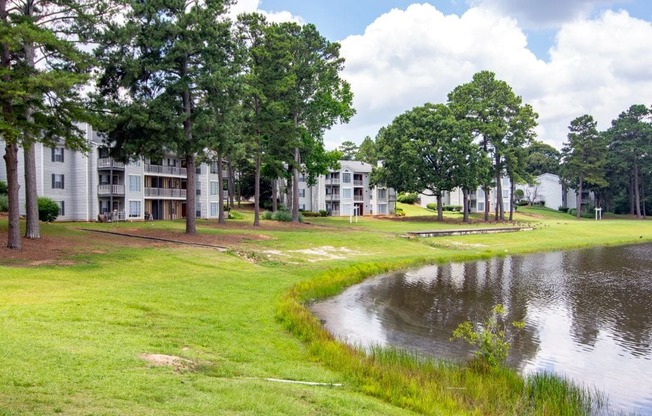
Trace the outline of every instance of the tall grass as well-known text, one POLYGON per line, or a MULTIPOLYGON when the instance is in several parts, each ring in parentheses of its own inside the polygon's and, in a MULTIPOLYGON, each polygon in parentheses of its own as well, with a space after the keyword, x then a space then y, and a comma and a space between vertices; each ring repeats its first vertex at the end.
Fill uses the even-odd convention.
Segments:
POLYGON ((524 378, 513 370, 504 367, 492 368, 477 365, 472 361, 467 364, 444 362, 420 356, 412 352, 389 348, 374 347, 367 351, 361 348, 342 344, 333 338, 306 306, 309 302, 338 293, 345 287, 356 283, 369 276, 384 273, 390 270, 415 266, 429 262, 425 257, 406 261, 368 263, 326 272, 314 279, 297 284, 280 301, 277 308, 277 317, 291 332, 305 343, 313 357, 328 367, 341 372, 361 391, 387 401, 395 405, 425 414, 472 414, 493 415, 516 414, 551 415, 589 415, 593 406, 602 402, 593 403, 590 393, 557 376, 546 374, 524 378))

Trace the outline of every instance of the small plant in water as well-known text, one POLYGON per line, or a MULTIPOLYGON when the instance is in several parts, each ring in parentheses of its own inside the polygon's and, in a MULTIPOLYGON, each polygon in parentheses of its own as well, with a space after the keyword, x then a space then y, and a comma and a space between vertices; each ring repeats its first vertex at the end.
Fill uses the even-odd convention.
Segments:
MULTIPOLYGON (((492 309, 491 313, 484 323, 475 325, 468 321, 462 323, 453 331, 451 341, 459 339, 465 340, 471 345, 476 347, 475 356, 481 363, 491 367, 497 367, 501 365, 507 360, 513 334, 508 338, 506 333, 507 325, 502 319, 505 315, 506 311, 503 305, 498 304, 492 309)), ((522 329, 526 324, 521 321, 514 321, 510 324, 518 330, 522 329)))

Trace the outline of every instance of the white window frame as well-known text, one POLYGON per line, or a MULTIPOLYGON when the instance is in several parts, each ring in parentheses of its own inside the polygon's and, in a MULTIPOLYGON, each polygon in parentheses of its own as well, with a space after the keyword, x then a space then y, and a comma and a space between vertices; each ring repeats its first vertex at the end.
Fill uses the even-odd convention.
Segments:
POLYGON ((140 200, 129 200, 129 210, 128 217, 131 218, 140 218, 142 215, 142 201, 140 200))
POLYGON ((141 175, 131 175, 130 173, 129 178, 129 192, 142 192, 142 179, 141 175))

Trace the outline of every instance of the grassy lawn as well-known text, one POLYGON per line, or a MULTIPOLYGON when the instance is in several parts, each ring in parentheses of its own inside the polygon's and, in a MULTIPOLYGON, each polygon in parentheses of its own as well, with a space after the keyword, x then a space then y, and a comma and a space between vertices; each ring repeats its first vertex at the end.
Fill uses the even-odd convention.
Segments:
MULTIPOLYGON (((389 265, 471 259, 500 255, 601 245, 652 242, 652 222, 613 218, 599 222, 575 219, 568 215, 542 209, 523 209, 517 215, 517 222, 534 226, 535 231, 425 239, 404 239, 405 231, 462 228, 454 219, 444 224, 431 222, 431 211, 410 207, 408 220, 363 218, 351 225, 348 218, 308 218, 309 226, 264 225, 259 229, 251 226, 251 213, 247 211, 224 227, 208 221, 198 221, 199 233, 221 238, 243 237, 225 253, 209 248, 149 244, 120 245, 79 228, 120 231, 155 230, 183 233, 184 222, 97 224, 44 224, 43 235, 92 246, 92 250, 62 254, 70 264, 27 267, 2 257, 0 263, 0 415, 55 414, 80 415, 242 414, 253 415, 398 415, 413 414, 410 409, 423 410, 409 401, 387 398, 370 382, 361 381, 344 368, 329 362, 331 356, 292 335, 277 317, 279 304, 296 284, 315 281, 330 273, 351 271, 360 264, 372 272, 378 264, 389 265), (160 354, 176 357, 169 365, 156 365, 143 354, 160 354), (267 378, 342 385, 338 386, 274 382, 267 378)), ((485 414, 492 405, 452 397, 438 409, 449 414, 485 414)), ((0 220, 0 237, 6 238, 6 220, 0 220)))

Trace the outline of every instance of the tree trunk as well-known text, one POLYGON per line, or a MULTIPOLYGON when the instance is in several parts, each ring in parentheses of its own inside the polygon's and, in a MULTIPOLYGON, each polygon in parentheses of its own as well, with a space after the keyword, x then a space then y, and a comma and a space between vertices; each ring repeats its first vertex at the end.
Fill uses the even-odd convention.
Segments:
POLYGON ((271 180, 272 192, 272 212, 276 212, 278 209, 278 200, 277 202, 278 194, 278 181, 277 179, 273 179, 271 180))
POLYGON ((579 220, 581 218, 582 198, 582 194, 583 180, 580 176, 579 183, 577 199, 577 207, 576 218, 579 220))
POLYGON ((437 221, 443 221, 443 211, 442 200, 443 200, 441 192, 440 192, 436 195, 437 205, 437 221))
POLYGON ((463 189, 462 191, 463 195, 463 222, 468 224, 469 220, 469 200, 468 195, 469 193, 467 189, 463 189))
POLYGON ((512 177, 510 177, 510 199, 509 209, 510 207, 509 214, 509 222, 513 221, 514 203, 514 182, 512 177))
POLYGON ((490 195, 489 197, 490 192, 490 188, 491 187, 487 186, 484 189, 484 196, 485 206, 484 215, 484 219, 487 223, 489 221, 490 201, 490 195))
POLYGON ((38 207, 38 200, 36 174, 35 149, 34 144, 25 142, 23 145, 24 157, 25 192, 26 202, 26 221, 25 238, 36 239, 40 238, 40 227, 38 207))
MULTIPOLYGON (((25 191, 26 201, 26 221, 25 238, 36 239, 40 238, 40 226, 38 208, 38 199, 36 173, 35 150, 31 137, 25 137, 23 142, 24 156, 25 191)), ((35 53, 34 46, 29 42, 25 47, 25 58, 27 65, 34 69, 35 66, 35 53)), ((26 118, 29 123, 33 122, 33 109, 29 107, 26 111, 26 118)), ((27 14, 31 17, 34 13, 34 6, 35 2, 28 2, 28 6, 27 14)))
POLYGON ((231 159, 230 156, 227 160, 228 178, 228 184, 227 182, 228 189, 229 201, 228 201, 230 209, 234 208, 235 183, 235 175, 231 159))
POLYGON ((191 154, 185 156, 187 172, 186 219, 186 234, 192 235, 196 234, 196 177, 195 156, 191 154))
POLYGON ((4 156, 7 174, 8 205, 8 238, 7 247, 11 249, 20 250, 21 248, 19 198, 18 169, 18 144, 7 142, 4 156))
POLYGON ((254 183, 254 226, 260 226, 260 187, 261 155, 259 151, 256 156, 255 176, 254 183))
POLYGON ((635 195, 634 188, 634 179, 630 178, 629 188, 628 189, 630 204, 630 215, 634 215, 635 213, 635 200, 634 193, 635 195))
POLYGON ((294 155, 294 162, 292 179, 293 183, 292 192, 292 223, 299 223, 299 169, 301 161, 300 152, 299 148, 295 146, 294 155))
MULTIPOLYGON (((496 176, 496 220, 504 221, 504 210, 502 194, 502 182, 501 178, 500 169, 497 169, 496 176)), ((498 164, 499 160, 497 155, 497 159, 496 163, 498 164)))
POLYGON ((637 163, 635 159, 634 164, 634 182, 633 186, 635 194, 635 212, 637 220, 642 218, 641 207, 641 200, 639 180, 639 171, 637 163))
POLYGON ((218 168, 218 224, 224 224, 226 223, 225 219, 225 215, 223 195, 223 172, 222 168, 223 164, 223 161, 221 153, 218 153, 217 170, 218 168))

